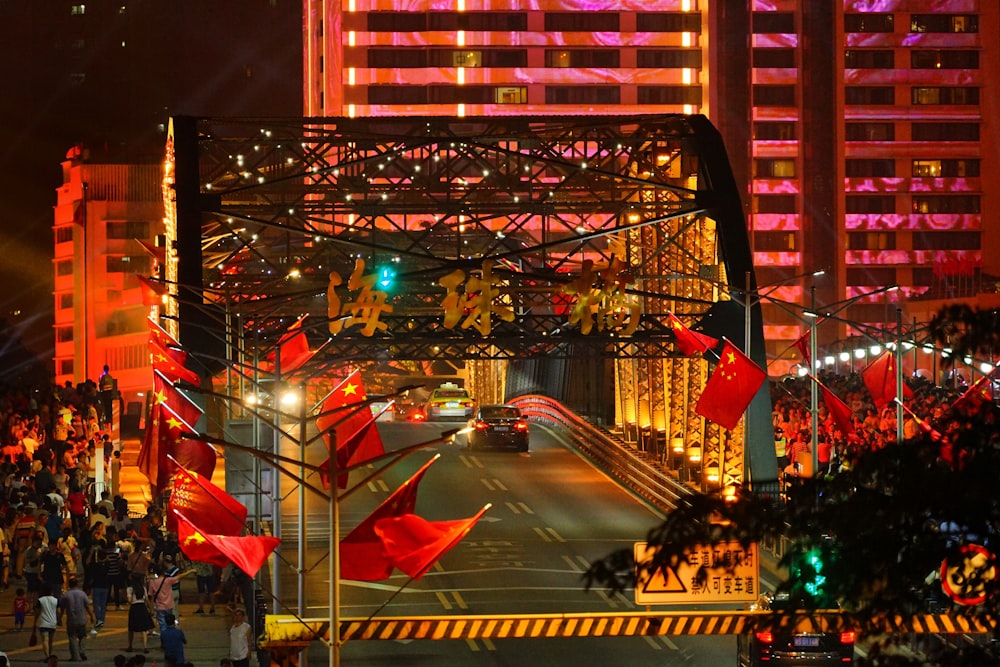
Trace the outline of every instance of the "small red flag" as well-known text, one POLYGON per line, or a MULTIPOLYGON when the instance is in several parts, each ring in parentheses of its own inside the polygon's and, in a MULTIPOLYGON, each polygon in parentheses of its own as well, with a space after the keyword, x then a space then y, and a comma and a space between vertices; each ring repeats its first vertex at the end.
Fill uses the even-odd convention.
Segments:
POLYGON ((270 555, 281 542, 279 538, 271 536, 238 536, 218 535, 205 531, 188 521, 182 514, 177 517, 179 543, 182 551, 189 559, 210 563, 224 567, 231 562, 250 577, 254 577, 270 555))
MULTIPOLYGON (((876 408, 880 410, 896 398, 896 368, 895 355, 887 349, 865 368, 861 373, 863 381, 870 393, 876 408)), ((903 399, 912 398, 912 390, 903 381, 903 399)))
POLYGON ((375 526, 379 520, 414 513, 418 486, 425 472, 437 459, 439 455, 435 455, 348 534, 341 541, 339 546, 341 578, 362 581, 376 581, 388 578, 392 572, 394 565, 385 552, 383 543, 376 532, 375 526))
POLYGON ((855 432, 852 416, 852 412, 849 406, 832 391, 817 379, 813 376, 813 381, 816 382, 822 393, 823 401, 834 420, 844 435, 847 435, 855 432))
MULTIPOLYGON (((137 464, 140 470, 157 490, 162 490, 165 485, 167 471, 165 463, 167 454, 174 453, 167 447, 161 447, 161 443, 165 442, 169 443, 175 439, 165 422, 169 418, 159 409, 159 405, 168 405, 171 412, 183 422, 189 425, 195 424, 203 413, 202 409, 179 390, 159 372, 154 371, 154 382, 153 403, 147 422, 145 436, 139 452, 137 464)), ((212 459, 214 468, 214 450, 212 450, 212 459)), ((207 458, 207 452, 201 452, 202 456, 207 458)), ((193 431, 190 426, 184 430, 193 431)))
POLYGON ((297 370, 307 363, 314 353, 309 348, 308 340, 301 326, 304 316, 295 321, 280 338, 275 348, 266 357, 265 368, 271 372, 279 370, 282 375, 290 374, 297 370), (275 366, 276 357, 280 360, 280 369, 275 366), (276 356, 279 352, 281 357, 276 356))
POLYGON ((464 519, 447 521, 428 521, 415 514, 408 514, 380 519, 375 526, 375 532, 382 541, 387 560, 394 566, 413 579, 420 579, 440 558, 463 538, 490 507, 488 504, 472 517, 464 519))
POLYGON ((151 336, 149 344, 153 369, 160 373, 172 383, 180 380, 199 387, 202 379, 197 373, 185 367, 188 355, 186 351, 176 348, 161 345, 160 340, 151 336))
POLYGON ((811 346, 811 330, 807 329, 804 334, 797 339, 793 344, 793 345, 800 353, 805 364, 811 368, 812 367, 810 350, 811 346))
MULTIPOLYGON (((359 371, 355 370, 326 397, 316 422, 329 451, 333 451, 334 437, 337 469, 360 464, 380 456, 386 452, 369 405, 365 402, 366 396, 359 371)), ((330 486, 329 459, 321 466, 327 471, 321 478, 326 489, 330 486)), ((337 488, 346 488, 348 475, 338 475, 337 488)))
POLYGON ((952 404, 951 409, 957 411, 967 414, 977 412, 983 404, 993 401, 993 373, 988 373, 983 375, 957 399, 952 404))
POLYGON ((750 402, 761 386, 766 378, 766 373, 749 358, 727 340, 725 340, 720 360, 708 381, 696 406, 698 414, 730 430, 735 428, 750 402))
POLYGON ((718 343, 718 339, 712 337, 689 329, 672 313, 668 312, 669 321, 675 336, 675 341, 677 346, 685 356, 692 356, 699 355, 710 349, 713 349, 718 343))
POLYGON ((214 448, 202 441, 189 438, 181 435, 186 432, 193 432, 193 428, 172 411, 168 404, 162 403, 154 407, 154 411, 158 411, 157 444, 156 452, 158 457, 155 482, 157 489, 162 490, 167 487, 179 464, 209 479, 213 476, 217 456, 214 448))
POLYGON ((165 286, 159 282, 155 282, 143 276, 137 275, 136 276, 142 290, 142 301, 144 306, 148 306, 161 305, 163 296, 166 292, 165 286))
POLYGON ((215 534, 239 536, 243 531, 248 511, 246 507, 232 496, 198 473, 179 465, 175 478, 175 482, 168 505, 168 530, 178 514, 183 514, 197 525, 210 526, 215 534))
POLYGON ((179 342, 170 334, 152 319, 147 318, 147 324, 149 329, 150 339, 152 341, 154 340, 164 347, 180 347, 179 342))

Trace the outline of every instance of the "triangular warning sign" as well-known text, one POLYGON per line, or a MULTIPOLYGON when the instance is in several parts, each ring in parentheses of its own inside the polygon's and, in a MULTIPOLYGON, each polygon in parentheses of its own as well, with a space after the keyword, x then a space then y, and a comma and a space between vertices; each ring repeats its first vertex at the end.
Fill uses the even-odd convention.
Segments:
POLYGON ((641 589, 642 593, 687 593, 688 589, 672 567, 667 566, 654 572, 649 576, 644 578, 642 582, 641 589))

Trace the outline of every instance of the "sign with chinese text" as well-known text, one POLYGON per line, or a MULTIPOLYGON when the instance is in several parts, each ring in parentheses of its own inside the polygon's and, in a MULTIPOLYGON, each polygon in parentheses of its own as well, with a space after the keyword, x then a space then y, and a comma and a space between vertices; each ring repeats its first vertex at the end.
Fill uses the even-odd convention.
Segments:
POLYGON ((641 564, 651 561, 656 551, 644 542, 637 542, 634 546, 634 556, 637 567, 637 579, 635 591, 635 601, 637 605, 711 603, 733 603, 754 602, 759 596, 759 568, 757 544, 752 544, 745 548, 738 542, 725 542, 714 545, 699 546, 689 551, 678 565, 651 572, 644 571, 641 564))

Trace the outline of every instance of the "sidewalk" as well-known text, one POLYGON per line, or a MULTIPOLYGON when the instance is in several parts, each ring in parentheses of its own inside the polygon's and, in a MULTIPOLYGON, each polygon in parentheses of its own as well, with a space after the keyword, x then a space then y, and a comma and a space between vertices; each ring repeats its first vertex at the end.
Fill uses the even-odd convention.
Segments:
MULTIPOLYGON (((193 575, 181 580, 180 622, 178 626, 185 634, 187 640, 185 658, 197 667, 217 667, 220 659, 227 656, 229 646, 228 629, 232 619, 225 604, 216 606, 217 615, 196 615, 197 603, 196 581, 193 575)), ((41 664, 42 648, 28 646, 33 617, 30 612, 22 633, 15 632, 12 605, 15 589, 24 586, 24 581, 10 576, 10 588, 0 592, 0 650, 6 652, 14 667, 34 663, 41 664)), ((104 627, 96 636, 90 634, 85 642, 86 664, 103 667, 114 665, 114 656, 121 654, 131 657, 136 652, 128 653, 124 650, 128 645, 127 620, 128 607, 124 604, 119 612, 110 604, 104 627)), ((144 513, 150 498, 148 482, 136 466, 139 442, 127 440, 123 452, 120 492, 129 499, 130 512, 144 513)), ((59 627, 54 638, 54 653, 60 657, 60 664, 69 663, 68 639, 64 627, 59 627)), ((157 636, 150 636, 147 641, 149 652, 146 656, 146 665, 163 665, 163 655, 157 636)), ((220 463, 212 481, 224 486, 225 474, 224 467, 220 463)), ((141 638, 136 637, 134 647, 141 651, 141 638)))
MULTIPOLYGON (((197 667, 217 667, 220 659, 228 655, 228 626, 231 620, 227 606, 217 606, 217 615, 196 615, 197 597, 194 578, 188 577, 181 580, 181 619, 178 627, 185 633, 187 641, 185 659, 197 667)), ((10 588, 0 593, 0 650, 6 652, 15 667, 33 663, 40 663, 43 655, 40 646, 28 647, 32 618, 30 614, 22 632, 15 632, 12 605, 14 590, 24 583, 11 577, 10 588)), ((127 620, 127 604, 116 612, 113 603, 108 609, 105 626, 96 636, 90 634, 84 643, 88 660, 85 664, 103 667, 114 665, 114 656, 121 654, 131 657, 135 652, 129 653, 124 650, 128 645, 127 620)), ((70 655, 65 627, 59 627, 54 638, 54 653, 60 657, 60 664, 69 662, 70 655)), ((150 651, 146 655, 146 665, 163 665, 163 653, 159 646, 159 637, 149 636, 147 643, 150 651)), ((141 639, 136 636, 134 648, 141 650, 141 639)))

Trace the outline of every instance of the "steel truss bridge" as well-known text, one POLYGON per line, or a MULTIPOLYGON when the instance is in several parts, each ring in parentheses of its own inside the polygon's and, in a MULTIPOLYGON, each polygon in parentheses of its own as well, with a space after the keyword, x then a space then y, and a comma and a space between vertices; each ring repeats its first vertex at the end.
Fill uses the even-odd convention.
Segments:
MULTIPOLYGON (((703 445, 704 459, 722 465, 723 484, 775 478, 775 460, 766 387, 750 404, 750 438, 706 422, 693 410, 709 371, 709 360, 683 358, 675 350, 667 312, 743 343, 743 311, 729 295, 757 290, 739 195, 719 133, 703 116, 653 116, 342 118, 242 119, 179 117, 172 119, 165 184, 168 259, 164 279, 177 298, 171 302, 182 343, 204 358, 245 373, 270 351, 296 316, 307 314, 302 324, 318 354, 308 374, 317 376, 333 364, 464 362, 472 391, 481 401, 499 401, 525 393, 544 393, 590 413, 703 445), (384 284, 369 283, 385 300, 363 302, 358 282, 349 279, 362 260, 361 278, 389 268, 384 284), (471 305, 490 303, 488 316, 471 305)), ((766 368, 758 303, 750 308, 752 358, 766 368)))

